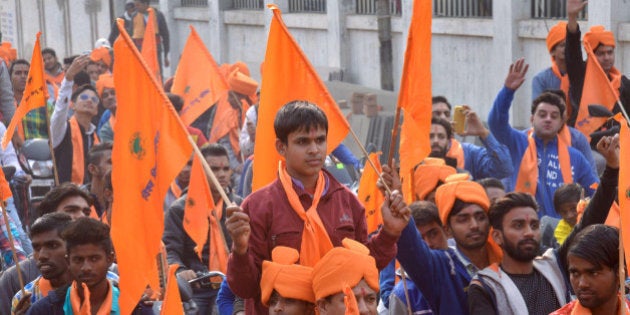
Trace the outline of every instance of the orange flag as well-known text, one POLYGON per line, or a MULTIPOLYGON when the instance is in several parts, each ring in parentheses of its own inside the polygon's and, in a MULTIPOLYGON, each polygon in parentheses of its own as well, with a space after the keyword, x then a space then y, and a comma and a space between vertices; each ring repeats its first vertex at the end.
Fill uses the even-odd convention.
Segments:
POLYGON ((401 129, 401 138, 399 147, 400 165, 400 172, 404 182, 411 183, 412 179, 408 178, 414 166, 420 163, 430 152, 430 141, 429 137, 431 122, 432 95, 431 70, 431 34, 432 12, 432 1, 414 1, 411 23, 408 33, 408 37, 398 102, 398 107, 402 109, 403 115, 403 121, 401 129))
POLYGON ((9 198, 12 197, 12 192, 9 184, 1 167, 0 170, 0 200, 5 201, 9 198))
POLYGON ((148 8, 148 19, 146 24, 144 40, 142 42, 141 53, 143 58, 151 72, 155 77, 157 81, 161 83, 160 67, 158 62, 156 37, 155 34, 156 20, 155 13, 153 8, 148 8))
POLYGON ((228 85, 224 76, 220 74, 219 68, 215 60, 205 46, 194 28, 190 26, 191 32, 184 47, 180 61, 175 74, 172 88, 172 92, 181 96, 184 100, 184 104, 182 109, 179 114, 182 121, 185 125, 189 125, 204 112, 218 101, 221 96, 226 95, 229 89, 228 85))
POLYGON ((115 246, 120 277, 120 301, 121 313, 129 315, 140 299, 148 283, 156 292, 159 287, 157 263, 155 258, 160 251, 161 238, 164 227, 163 203, 168 187, 190 158, 192 150, 188 135, 160 85, 142 60, 141 56, 124 28, 123 19, 118 19, 119 37, 114 46, 115 63, 114 68, 114 81, 118 105, 112 154, 112 180, 114 195, 111 236, 115 246))
MULTIPOLYGON (((588 112, 588 105, 592 105, 596 104, 606 106, 611 112, 618 98, 618 92, 613 87, 610 81, 598 62, 588 42, 584 40, 584 47, 587 54, 587 61, 582 95, 577 118, 575 128, 582 132, 590 141, 590 134, 597 130, 608 118, 591 117, 588 112)), ((615 68, 610 72, 617 71, 617 76, 621 76, 615 68)))
POLYGON ((363 172, 359 183, 358 194, 358 198, 365 208, 368 235, 376 232, 383 222, 382 215, 380 208, 384 200, 384 196, 383 195, 376 185, 379 178, 377 174, 382 172, 381 165, 379 159, 380 152, 378 153, 371 153, 368 158, 373 162, 377 169, 378 173, 371 167, 366 167, 363 172))
POLYGON ((628 127, 628 124, 625 119, 621 118, 619 120, 621 126, 620 133, 620 167, 618 189, 618 194, 621 222, 620 224, 625 255, 627 267, 630 268, 630 187, 630 158, 626 158, 630 155, 630 131, 628 127))
POLYGON ((280 155, 275 151, 275 135, 273 124, 277 111, 286 103, 296 100, 307 100, 319 106, 326 114, 328 121, 327 152, 329 153, 339 145, 349 132, 350 126, 307 58, 289 32, 282 19, 280 10, 273 4, 268 5, 273 13, 267 44, 267 49, 263 69, 261 96, 254 153, 256 157, 256 165, 253 170, 253 187, 254 191, 273 181, 277 176, 277 169, 271 166, 279 165, 280 155))
POLYGON ((40 38, 41 32, 38 32, 33 50, 28 77, 22 99, 1 141, 2 147, 4 150, 12 138, 16 128, 22 121, 23 117, 30 111, 37 108, 45 106, 47 104, 48 92, 45 79, 43 61, 40 44, 40 38))
POLYGON ((176 271, 179 266, 178 264, 174 264, 169 266, 168 273, 168 277, 166 290, 160 313, 161 315, 176 314, 183 314, 184 312, 181 301, 181 296, 180 294, 176 276, 176 271))

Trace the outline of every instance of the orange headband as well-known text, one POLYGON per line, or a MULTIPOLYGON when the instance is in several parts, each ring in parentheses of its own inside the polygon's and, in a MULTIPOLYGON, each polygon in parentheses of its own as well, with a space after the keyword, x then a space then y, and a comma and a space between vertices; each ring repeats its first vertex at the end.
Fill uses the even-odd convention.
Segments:
POLYGON ((583 38, 583 42, 588 43, 593 51, 601 44, 602 45, 611 46, 615 47, 615 39, 613 33, 610 31, 605 30, 604 26, 600 25, 595 25, 590 28, 589 32, 585 33, 583 38))
POLYGON ((436 202, 439 212, 440 218, 445 225, 448 224, 447 219, 451 211, 456 199, 460 200, 467 203, 477 204, 483 208, 486 213, 489 209, 490 203, 484 188, 478 183, 470 181, 455 181, 453 182, 447 182, 439 187, 436 192, 436 202))
POLYGON ((567 22, 563 21, 560 21, 550 29, 546 39, 546 44, 549 52, 551 52, 556 45, 566 39, 567 22))
POLYGON ((299 258, 299 252, 293 248, 278 246, 272 250, 272 261, 263 260, 262 269, 262 275, 260 284, 261 288, 261 301, 266 307, 274 290, 278 292, 282 297, 306 301, 311 303, 315 303, 315 298, 312 286, 312 268, 295 264, 299 258))

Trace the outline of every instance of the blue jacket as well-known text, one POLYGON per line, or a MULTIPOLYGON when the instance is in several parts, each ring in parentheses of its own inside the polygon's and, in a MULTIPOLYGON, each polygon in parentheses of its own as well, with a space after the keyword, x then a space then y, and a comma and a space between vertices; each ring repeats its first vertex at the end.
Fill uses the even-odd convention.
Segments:
POLYGON ((412 218, 398 240, 398 251, 397 258, 404 269, 428 302, 435 314, 468 314, 467 289, 472 278, 454 249, 442 250, 432 250, 426 245, 416 227, 412 218))
MULTIPOLYGON (((513 128, 509 124, 509 110, 515 93, 504 86, 497 96, 489 114, 488 123, 491 131, 500 142, 508 146, 512 158, 513 166, 515 170, 508 183, 507 191, 513 191, 518 175, 522 158, 528 146, 527 134, 513 128)), ((536 194, 536 199, 540 207, 539 216, 547 215, 556 218, 560 218, 553 205, 553 197, 555 190, 563 184, 558 158, 557 145, 557 138, 544 145, 542 140, 534 136, 536 142, 539 165, 539 175, 536 194)), ((572 147, 568 147, 574 182, 579 183, 585 190, 586 196, 592 196, 595 190, 590 187, 594 183, 599 183, 599 180, 588 162, 580 152, 572 147)))
MULTIPOLYGON (((412 314, 422 314, 426 315, 430 314, 434 314, 429 304, 415 284, 411 279, 407 279, 406 283, 412 314)), ((405 294, 403 281, 401 280, 395 286, 389 298, 390 299, 389 306, 389 314, 402 314, 406 311, 407 301, 405 294)))
POLYGON ((470 173, 475 180, 491 177, 500 179, 510 176, 514 171, 508 148, 504 145, 500 144, 491 133, 485 140, 481 140, 484 147, 479 146, 469 143, 461 142, 464 153, 464 169, 470 173))
POLYGON ((532 81, 532 100, 536 99, 540 94, 547 90, 557 90, 561 88, 561 80, 553 72, 552 68, 550 67, 543 70, 536 74, 532 81))

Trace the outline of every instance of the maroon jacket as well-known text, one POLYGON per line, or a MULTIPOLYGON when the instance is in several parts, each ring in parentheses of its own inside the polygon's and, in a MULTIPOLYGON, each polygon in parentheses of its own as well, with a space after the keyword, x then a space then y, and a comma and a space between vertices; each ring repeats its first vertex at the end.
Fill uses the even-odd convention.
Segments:
MULTIPOLYGON (((235 295, 246 299, 246 314, 267 314, 269 310, 261 304, 260 289, 261 265, 263 260, 271 260, 271 252, 274 247, 279 245, 291 247, 300 250, 303 229, 304 223, 291 207, 285 192, 280 182, 277 178, 274 182, 253 193, 244 200, 242 207, 250 217, 251 232, 249 240, 248 254, 242 255, 230 254, 227 275, 228 283, 235 295)), ((378 268, 382 269, 395 257, 397 250, 396 244, 398 237, 390 235, 382 231, 368 241, 364 208, 354 194, 334 179, 332 175, 324 171, 327 183, 324 194, 321 198, 317 210, 319 215, 334 246, 341 246, 341 240, 347 237, 364 243, 370 250, 370 254, 375 258, 378 268)), ((312 197, 305 191, 294 183, 294 187, 305 209, 309 208, 312 202, 312 197)))

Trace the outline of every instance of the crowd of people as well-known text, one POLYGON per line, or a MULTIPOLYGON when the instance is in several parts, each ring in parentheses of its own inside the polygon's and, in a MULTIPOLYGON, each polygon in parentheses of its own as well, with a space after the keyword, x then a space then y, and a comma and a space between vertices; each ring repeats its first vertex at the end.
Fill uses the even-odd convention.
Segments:
MULTIPOLYGON (((282 158, 275 181, 252 192, 253 167, 277 167, 273 165, 254 165, 259 86, 244 63, 225 64, 220 67, 230 90, 222 105, 210 106, 187 127, 218 183, 209 186, 215 204, 203 247, 188 234, 186 211, 193 200, 187 198, 194 166, 192 157, 169 187, 163 204, 164 224, 160 262, 175 265, 183 309, 186 314, 576 314, 626 314, 630 311, 623 260, 619 255, 620 206, 617 194, 621 160, 618 122, 609 119, 588 132, 582 127, 590 122, 582 98, 597 87, 588 74, 590 62, 583 60, 577 17, 587 4, 581 0, 567 0, 568 20, 551 27, 546 41, 552 64, 533 77, 530 128, 521 131, 510 126, 511 103, 530 69, 523 58, 512 63, 487 118, 487 128, 472 106, 457 108, 464 117, 464 130, 454 129, 453 107, 445 96, 433 96, 428 157, 414 167, 412 179, 400 179, 398 165, 383 165, 377 185, 383 197, 378 230, 369 231, 364 203, 326 169, 329 119, 317 105, 300 99, 286 103, 274 116, 275 149, 282 158), (217 270, 216 258, 227 260, 224 270, 217 270), (215 244, 225 244, 230 252, 222 253, 215 244), (464 136, 473 136, 476 144, 462 141, 464 136), (232 203, 222 201, 222 191, 232 203)), ((18 202, 0 187, 4 215, 0 217, 0 314, 119 314, 119 279, 110 229, 113 199, 111 172, 117 101, 113 75, 113 43, 120 34, 115 26, 109 39, 99 40, 89 54, 67 57, 61 63, 52 47, 41 50, 49 98, 47 104, 24 115, 8 146, 0 151, 2 167, 17 170, 7 177, 16 196, 34 180, 18 161, 23 147, 32 139, 49 138, 56 184, 40 201, 18 202)), ((609 80, 618 103, 605 104, 613 114, 630 110, 630 80, 614 67, 615 35, 599 26, 583 34, 591 55, 609 80)), ((0 137, 23 101, 31 63, 2 50, 0 65, 0 137)), ((140 49, 149 16, 155 16, 159 63, 168 66, 169 32, 161 12, 149 15, 149 0, 137 0, 125 6, 124 27, 140 49)), ((160 293, 148 289, 132 313, 151 314, 159 311, 160 293)), ((366 167, 342 144, 331 153, 342 163, 357 170, 366 167)), ((182 95, 171 93, 174 78, 165 78, 163 88, 176 112, 181 113, 186 105, 182 95)))

